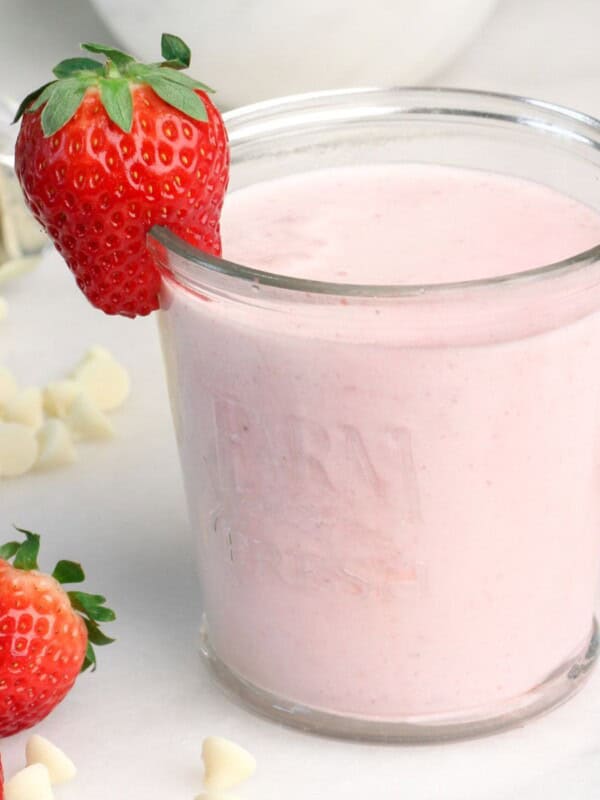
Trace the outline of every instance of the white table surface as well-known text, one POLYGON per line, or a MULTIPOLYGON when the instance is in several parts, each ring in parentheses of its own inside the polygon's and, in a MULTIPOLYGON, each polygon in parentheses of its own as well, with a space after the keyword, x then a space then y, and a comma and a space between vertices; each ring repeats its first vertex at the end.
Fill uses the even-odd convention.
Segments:
MULTIPOLYGON (((236 793, 240 800, 396 800, 592 800, 600 795, 600 670, 580 695, 551 715, 514 732, 472 742, 434 747, 410 748, 354 745, 310 737, 261 721, 230 703, 210 684, 197 655, 199 608, 192 550, 154 320, 109 319, 91 309, 73 288, 70 276, 53 252, 35 273, 6 288, 11 317, 0 324, 0 362, 12 366, 24 384, 38 384, 61 375, 90 343, 100 343, 112 349, 131 370, 134 391, 127 405, 114 416, 119 438, 106 444, 81 446, 78 466, 0 483, 0 537, 10 535, 11 522, 45 533, 42 562, 50 567, 59 556, 80 559, 87 568, 90 589, 105 592, 120 616, 113 628, 119 643, 100 650, 98 673, 81 678, 72 694, 38 730, 65 747, 80 767, 77 781, 56 791, 57 800, 191 800, 201 790, 200 744, 206 734, 222 733, 248 746, 258 758, 259 774, 236 793)), ((438 79, 439 83, 526 93, 600 113, 600 4, 595 0, 506 0, 472 47, 438 79)), ((0 58, 0 91, 20 94, 46 79, 47 70, 76 40, 111 38, 85 3, 76 1, 0 0, 2 19, 0 58), (13 68, 8 65, 20 51, 31 60, 13 68)), ((0 742, 8 774, 21 765, 26 734, 0 742)))

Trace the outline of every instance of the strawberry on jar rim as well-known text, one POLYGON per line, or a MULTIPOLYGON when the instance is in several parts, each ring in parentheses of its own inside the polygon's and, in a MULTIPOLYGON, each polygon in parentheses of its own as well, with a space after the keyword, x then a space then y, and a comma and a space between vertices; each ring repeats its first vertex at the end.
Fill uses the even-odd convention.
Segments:
POLYGON ((105 606, 105 597, 80 591, 65 591, 63 584, 83 582, 85 575, 80 565, 70 561, 59 561, 51 576, 39 571, 37 561, 40 544, 40 535, 17 528, 26 537, 24 542, 12 541, 0 546, 0 738, 11 735, 36 724, 46 717, 69 692, 80 673, 96 664, 94 645, 105 645, 114 641, 101 631, 100 623, 113 621, 116 613, 105 606))
POLYGON ((221 255, 219 219, 228 180, 229 153, 226 129, 220 114, 207 95, 212 89, 182 72, 190 64, 190 50, 179 37, 162 34, 162 63, 143 64, 113 47, 89 43, 81 45, 87 51, 105 56, 106 64, 88 57, 65 59, 54 68, 55 80, 28 95, 22 103, 14 120, 23 117, 15 151, 15 169, 29 207, 61 253, 90 302, 107 313, 132 317, 149 313, 159 307, 160 274, 146 247, 146 234, 153 225, 163 225, 187 242, 213 255, 221 255))

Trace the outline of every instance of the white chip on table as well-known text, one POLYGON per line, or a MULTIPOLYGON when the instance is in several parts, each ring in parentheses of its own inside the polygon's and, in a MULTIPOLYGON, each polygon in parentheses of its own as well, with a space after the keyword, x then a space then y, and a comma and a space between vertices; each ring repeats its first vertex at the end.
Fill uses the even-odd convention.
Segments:
POLYGON ((108 348, 100 345, 94 345, 89 347, 82 360, 81 364, 88 360, 92 358, 99 358, 114 359, 113 355, 108 348))
POLYGON ((18 384, 13 374, 6 367, 0 366, 0 410, 4 405, 4 404, 16 394, 18 390, 18 384))
POLYGON ((72 463, 78 458, 69 429, 63 420, 55 418, 46 420, 37 433, 39 451, 35 469, 47 469, 61 466, 72 463))
POLYGON ((127 371, 112 355, 109 351, 104 348, 97 346, 90 349, 72 374, 72 378, 80 384, 91 399, 101 411, 113 410, 122 404, 128 396, 130 391, 130 379, 127 371))
POLYGON ((114 434, 114 429, 111 422, 101 410, 97 407, 86 393, 82 393, 75 398, 65 419, 67 426, 75 439, 104 439, 111 438, 114 434))
POLYGON ((50 780, 48 769, 42 764, 33 764, 16 773, 4 786, 5 800, 53 800, 54 797, 50 780))
POLYGON ((38 455, 38 444, 34 429, 20 423, 6 422, 0 421, 0 477, 16 477, 29 471, 34 465, 38 455))
POLYGON ((37 430, 42 424, 44 419, 42 393, 38 387, 30 387, 19 391, 3 404, 2 416, 7 421, 21 423, 37 430))
POLYGON ((83 390, 80 384, 73 380, 69 379, 50 382, 43 390, 43 403, 45 412, 50 416, 62 418, 66 417, 74 400, 83 390))
POLYGON ((0 264, 0 285, 1 285, 31 270, 36 264, 38 260, 37 258, 27 257, 17 258, 7 262, 0 264))
POLYGON ((28 739, 26 746, 26 760, 28 765, 41 764, 45 766, 49 774, 50 782, 54 785, 64 783, 73 779, 77 773, 76 767, 70 758, 59 748, 47 739, 39 735, 35 734, 28 739))
POLYGON ((206 787, 212 791, 226 790, 240 783, 253 775, 256 770, 256 761, 250 753, 239 745, 225 738, 216 736, 211 736, 204 739, 202 753, 205 773, 204 780, 206 787))

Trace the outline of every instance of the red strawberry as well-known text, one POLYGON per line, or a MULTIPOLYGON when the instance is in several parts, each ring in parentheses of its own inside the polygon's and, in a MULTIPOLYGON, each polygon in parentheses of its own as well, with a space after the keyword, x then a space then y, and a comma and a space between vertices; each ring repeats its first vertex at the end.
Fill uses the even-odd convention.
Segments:
POLYGON ((98 623, 115 619, 114 612, 104 606, 105 597, 77 591, 65 592, 61 584, 81 582, 85 577, 80 564, 60 560, 51 576, 39 572, 37 562, 40 540, 38 535, 18 529, 27 537, 23 543, 11 542, 0 547, 0 737, 12 735, 37 723, 48 715, 70 690, 80 672, 96 665, 93 644, 104 645, 112 641, 101 632, 98 623))
POLYGON ((0 754, 0 800, 4 800, 4 774, 2 760, 0 754))
POLYGON ((177 36, 162 35, 163 63, 146 65, 113 48, 87 43, 81 47, 107 57, 106 65, 87 57, 67 59, 53 69, 57 79, 24 98, 16 118, 24 115, 16 146, 15 169, 30 209, 56 245, 91 303, 109 314, 144 315, 157 308, 161 277, 146 248, 146 234, 153 225, 163 225, 191 244, 218 256, 221 252, 219 218, 228 179, 229 152, 225 127, 220 115, 207 96, 208 87, 179 71, 190 64, 190 50, 177 36))

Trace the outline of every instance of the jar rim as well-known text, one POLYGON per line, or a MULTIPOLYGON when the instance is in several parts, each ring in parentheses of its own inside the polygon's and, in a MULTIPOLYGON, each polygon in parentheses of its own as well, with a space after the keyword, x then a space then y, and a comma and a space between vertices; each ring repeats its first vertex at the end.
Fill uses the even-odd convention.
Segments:
MULTIPOLYGON (((330 90, 285 96, 243 106, 224 113, 223 118, 227 126, 232 150, 239 141, 246 141, 267 125, 265 118, 295 110, 310 109, 321 111, 336 100, 366 100, 371 102, 369 108, 373 112, 376 99, 393 96, 400 101, 411 96, 421 96, 431 102, 426 106, 381 108, 376 117, 397 111, 460 114, 460 107, 447 107, 450 101, 471 100, 507 102, 520 109, 521 113, 496 113, 469 109, 462 114, 532 127, 543 133, 574 140, 600 150, 600 119, 564 106, 515 94, 441 87, 366 87, 341 90, 330 90), (527 116, 526 111, 543 113, 545 120, 527 116), (244 133, 244 125, 251 130, 244 133)), ((152 240, 184 261, 168 267, 174 276, 193 289, 193 273, 200 267, 227 278, 237 279, 255 286, 266 286, 282 290, 335 297, 389 298, 444 294, 500 286, 513 286, 572 273, 600 261, 600 244, 561 260, 522 271, 466 280, 417 284, 379 284, 330 282, 283 275, 258 269, 209 254, 188 243, 165 227, 154 225, 149 232, 151 250, 159 257, 159 253, 152 240)))

